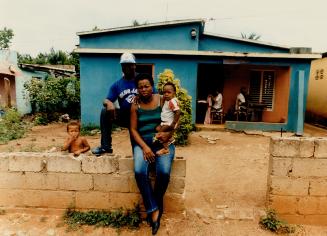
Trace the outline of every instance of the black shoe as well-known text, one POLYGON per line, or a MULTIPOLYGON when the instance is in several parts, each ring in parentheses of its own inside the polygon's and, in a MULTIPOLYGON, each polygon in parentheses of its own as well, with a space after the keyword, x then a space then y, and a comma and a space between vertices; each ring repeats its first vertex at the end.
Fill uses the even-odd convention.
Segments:
POLYGON ((160 227, 160 221, 158 217, 158 220, 156 222, 152 222, 152 235, 155 235, 158 231, 160 227))
POLYGON ((93 149, 91 150, 93 151, 91 151, 94 155, 99 156, 106 153, 111 153, 109 154, 113 153, 113 149, 112 148, 106 149, 105 149, 100 146, 101 147, 97 147, 93 149))

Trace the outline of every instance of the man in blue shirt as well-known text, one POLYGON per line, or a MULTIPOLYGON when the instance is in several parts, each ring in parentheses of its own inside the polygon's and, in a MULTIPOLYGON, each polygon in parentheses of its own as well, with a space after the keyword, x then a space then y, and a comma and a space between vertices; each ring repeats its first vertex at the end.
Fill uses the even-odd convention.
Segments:
POLYGON ((112 139, 111 135, 112 131, 112 125, 115 118, 115 108, 113 103, 118 99, 119 107, 120 105, 119 115, 119 119, 116 120, 120 126, 124 127, 129 128, 130 118, 130 112, 131 104, 134 98, 137 93, 137 89, 135 84, 134 79, 136 75, 136 63, 134 55, 130 53, 124 53, 121 55, 120 62, 122 69, 123 77, 114 83, 110 88, 107 96, 103 103, 104 108, 102 109, 100 117, 101 141, 101 146, 97 147, 92 150, 92 153, 98 156, 105 153, 113 153, 112 144, 112 139))

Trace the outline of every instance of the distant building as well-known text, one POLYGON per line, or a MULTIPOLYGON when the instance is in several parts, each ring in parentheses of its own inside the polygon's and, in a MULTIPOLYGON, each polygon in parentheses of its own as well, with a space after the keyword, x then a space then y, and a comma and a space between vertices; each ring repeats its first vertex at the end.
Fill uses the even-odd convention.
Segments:
POLYGON ((282 129, 299 133, 303 133, 303 120, 305 108, 310 67, 311 60, 321 58, 321 54, 312 54, 310 49, 291 48, 274 44, 209 33, 205 32, 205 22, 201 20, 181 20, 158 23, 82 32, 77 33, 80 40, 79 47, 74 51, 80 54, 81 102, 81 116, 83 124, 98 124, 102 101, 106 95, 111 84, 122 76, 118 58, 125 50, 134 53, 137 59, 137 70, 151 73, 156 80, 159 73, 168 68, 172 69, 183 87, 187 89, 192 98, 193 123, 203 123, 204 112, 198 100, 205 100, 210 91, 218 88, 222 90, 224 111, 232 113, 235 106, 235 99, 242 85, 248 89, 251 100, 256 104, 263 105, 262 118, 246 122, 227 120, 225 124, 227 128, 238 130, 252 129, 259 130, 278 130, 282 129))
POLYGON ((311 65, 309 85, 308 92, 307 106, 306 113, 306 119, 308 122, 321 124, 322 125, 327 126, 327 67, 327 53, 323 53, 323 58, 312 61, 311 65))
POLYGON ((26 114, 31 112, 31 106, 29 100, 25 95, 24 83, 31 80, 32 78, 45 79, 50 75, 57 76, 71 76, 75 75, 75 70, 74 66, 61 66, 21 64, 18 65, 17 58, 17 52, 10 50, 0 50, 0 108, 5 107, 16 107, 18 111, 22 114, 26 114))

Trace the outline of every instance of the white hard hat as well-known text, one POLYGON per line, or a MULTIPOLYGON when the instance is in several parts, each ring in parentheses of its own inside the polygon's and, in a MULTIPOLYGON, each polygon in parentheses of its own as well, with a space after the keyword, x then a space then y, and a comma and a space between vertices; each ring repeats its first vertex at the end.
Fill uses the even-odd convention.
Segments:
POLYGON ((122 54, 120 59, 120 63, 122 64, 125 63, 131 63, 135 64, 136 63, 135 58, 135 56, 131 53, 126 52, 122 54))

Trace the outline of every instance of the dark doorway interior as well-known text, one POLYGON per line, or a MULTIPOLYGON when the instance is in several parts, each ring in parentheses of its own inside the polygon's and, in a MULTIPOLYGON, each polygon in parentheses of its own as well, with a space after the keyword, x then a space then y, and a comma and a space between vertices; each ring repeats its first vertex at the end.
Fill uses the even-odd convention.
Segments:
POLYGON ((203 123, 204 121, 205 113, 207 108, 207 104, 199 102, 200 101, 206 100, 209 94, 213 94, 216 90, 220 90, 220 92, 223 92, 224 82, 223 64, 200 64, 198 65, 197 88, 197 102, 196 107, 197 105, 196 112, 196 123, 203 123))

